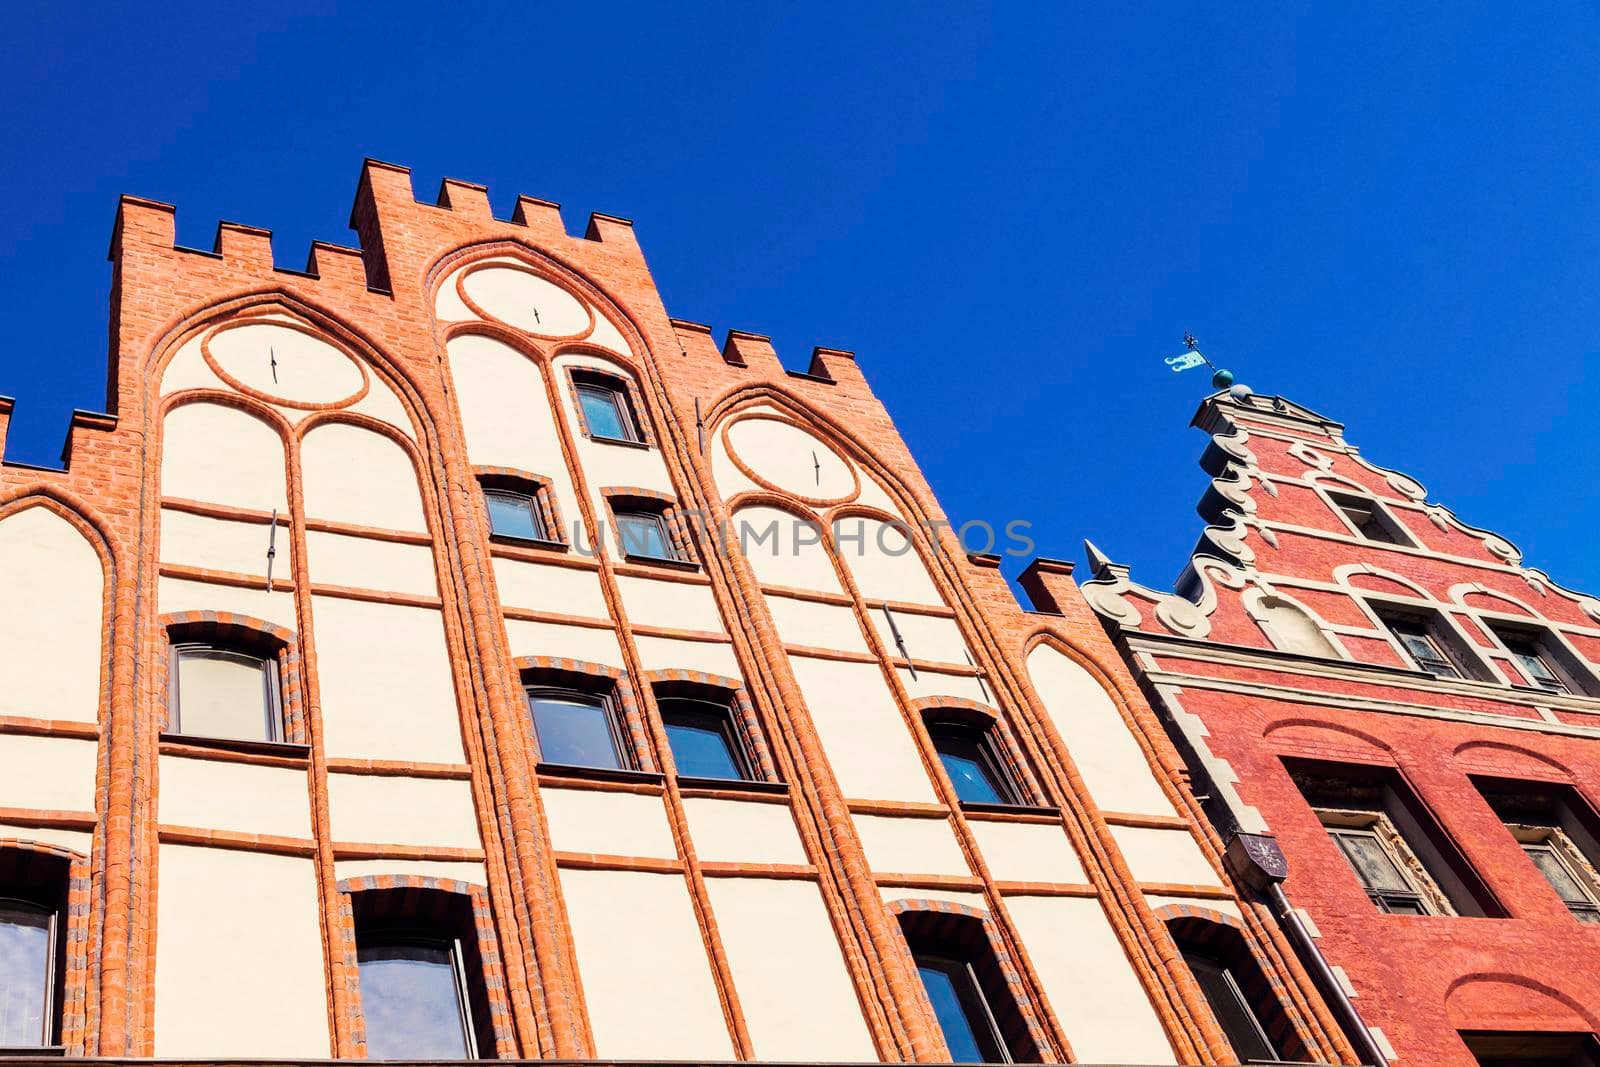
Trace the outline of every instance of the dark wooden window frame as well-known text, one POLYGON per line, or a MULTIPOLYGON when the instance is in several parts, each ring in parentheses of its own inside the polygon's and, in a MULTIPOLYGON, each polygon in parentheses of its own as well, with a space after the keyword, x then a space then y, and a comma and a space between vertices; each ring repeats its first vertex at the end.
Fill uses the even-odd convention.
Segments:
MULTIPOLYGON (((925 713, 924 723, 936 753, 942 758, 946 754, 941 741, 960 741, 971 745, 976 753, 980 768, 989 779, 1002 804, 1020 806, 1029 803, 1004 754, 996 722, 980 722, 975 716, 954 714, 948 709, 936 708, 925 713)), ((988 803, 963 799, 963 803, 988 803)))
POLYGON ((585 435, 595 442, 647 447, 650 443, 644 432, 634 400, 631 383, 613 374, 584 367, 571 367, 569 373, 574 399, 585 435), (626 436, 618 437, 598 434, 590 424, 583 406, 585 393, 602 394, 613 404, 626 436))
POLYGON ((1393 516, 1380 500, 1362 493, 1325 487, 1327 497, 1363 540, 1379 544, 1389 544, 1409 548, 1419 548, 1416 540, 1393 516))
POLYGON ((263 685, 263 715, 269 736, 258 739, 240 739, 218 738, 219 741, 257 741, 269 744, 284 744, 287 733, 283 695, 282 663, 276 655, 259 649, 246 649, 225 643, 175 640, 169 642, 168 679, 168 717, 167 732, 187 737, 206 737, 185 733, 182 720, 180 661, 185 654, 202 652, 256 662, 262 665, 263 685))
POLYGON ((43 977, 44 1001, 42 1008, 43 1027, 38 1044, 4 1046, 4 1052, 29 1052, 37 1054, 59 1047, 64 975, 63 971, 64 939, 64 903, 44 903, 32 896, 18 896, 0 892, 0 904, 35 912, 45 916, 49 948, 43 977))
POLYGON ((1439 610, 1368 598, 1367 604, 1383 628, 1413 668, 1438 678, 1468 681, 1486 681, 1491 679, 1486 666, 1467 641, 1454 631, 1439 610), (1410 635, 1432 647, 1432 653, 1420 655, 1406 639, 1410 635))
POLYGON ((729 703, 698 696, 657 693, 656 698, 657 710, 665 727, 671 718, 694 716, 706 720, 713 720, 727 747, 739 777, 733 781, 761 781, 755 772, 752 758, 737 722, 737 714, 729 703))
POLYGON ((539 740, 537 719, 532 704, 538 695, 547 695, 596 703, 604 716, 620 770, 631 771, 639 769, 633 746, 629 739, 618 699, 613 689, 587 688, 579 686, 537 683, 524 685, 529 722, 536 744, 540 745, 540 762, 565 766, 582 767, 549 758, 539 740))

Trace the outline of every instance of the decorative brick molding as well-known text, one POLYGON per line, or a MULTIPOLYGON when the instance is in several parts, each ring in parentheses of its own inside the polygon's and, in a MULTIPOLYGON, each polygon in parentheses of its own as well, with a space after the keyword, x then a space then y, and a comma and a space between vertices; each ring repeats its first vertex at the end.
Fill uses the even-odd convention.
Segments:
POLYGON ((290 319, 271 317, 274 309, 270 305, 256 307, 236 317, 213 323, 201 336, 200 351, 205 364, 223 381, 238 392, 264 402, 302 410, 333 410, 347 408, 361 401, 370 392, 371 378, 365 361, 347 349, 343 344, 297 317, 290 319), (254 324, 264 324, 301 333, 331 346, 343 353, 358 370, 362 382, 355 392, 336 401, 324 403, 305 402, 264 392, 247 385, 228 372, 211 351, 211 342, 219 333, 254 324))
POLYGON ((525 274, 560 288, 566 288, 560 279, 549 275, 524 262, 508 262, 504 259, 480 260, 460 270, 455 277, 455 292, 464 305, 482 320, 496 323, 506 328, 545 340, 573 340, 589 336, 596 326, 595 313, 587 301, 580 301, 589 318, 585 328, 573 334, 563 335, 544 334, 520 329, 498 319, 479 305, 469 294, 465 284, 470 275, 480 270, 501 269, 525 274))

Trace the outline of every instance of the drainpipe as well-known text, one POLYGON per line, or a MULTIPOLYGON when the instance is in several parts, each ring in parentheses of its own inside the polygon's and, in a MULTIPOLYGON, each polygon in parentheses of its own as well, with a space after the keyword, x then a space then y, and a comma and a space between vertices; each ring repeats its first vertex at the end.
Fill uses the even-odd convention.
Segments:
POLYGON ((1287 874, 1287 862, 1274 838, 1268 835, 1234 832, 1228 846, 1225 859, 1235 876, 1266 896, 1293 944, 1297 954, 1341 1022, 1346 1034, 1365 1063, 1375 1067, 1389 1067, 1388 1061, 1329 965, 1304 922, 1292 906, 1281 885, 1287 874))

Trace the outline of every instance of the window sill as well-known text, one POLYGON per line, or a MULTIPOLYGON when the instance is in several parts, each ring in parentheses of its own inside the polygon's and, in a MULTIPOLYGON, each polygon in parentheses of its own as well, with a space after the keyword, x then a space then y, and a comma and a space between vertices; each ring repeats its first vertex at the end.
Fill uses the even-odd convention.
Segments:
POLYGON ((613 445, 641 450, 650 450, 653 445, 644 441, 638 441, 622 438, 616 438, 601 436, 591 433, 587 435, 591 441, 601 444, 613 445))
POLYGON ((964 813, 986 815, 1025 815, 1051 817, 1059 817, 1061 813, 1059 807, 1024 804, 997 803, 962 801, 958 804, 964 813))
POLYGON ((566 552, 569 546, 564 542, 538 538, 528 538, 512 535, 491 532, 490 538, 491 543, 556 552, 566 552))
POLYGON ((730 779, 696 776, 678 775, 675 780, 679 787, 685 790, 706 790, 726 792, 742 792, 761 795, 787 795, 789 791, 789 783, 746 779, 730 779))
POLYGON ((65 1047, 61 1045, 40 1045, 38 1046, 0 1046, 0 1057, 7 1058, 39 1057, 44 1058, 60 1058, 65 1057, 66 1053, 65 1047))
POLYGON ((672 558, 648 556, 629 553, 624 553, 625 562, 638 565, 662 567, 689 572, 698 572, 700 568, 698 563, 691 561, 672 558))
POLYGON ((304 762, 309 760, 310 745, 296 743, 211 737, 165 732, 159 736, 163 746, 169 745, 212 750, 216 752, 244 755, 269 755, 304 762))
POLYGON ((664 785, 665 777, 663 773, 626 769, 580 766, 540 761, 535 766, 535 770, 540 779, 585 781, 664 785))

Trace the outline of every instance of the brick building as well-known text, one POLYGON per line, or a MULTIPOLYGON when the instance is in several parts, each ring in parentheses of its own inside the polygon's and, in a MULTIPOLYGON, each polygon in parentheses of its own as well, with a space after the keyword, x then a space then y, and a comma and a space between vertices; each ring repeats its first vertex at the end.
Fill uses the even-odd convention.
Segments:
POLYGON ((313 1059, 332 1057, 1231 1063, 1247 1056, 1351 1064, 1357 1056, 1264 905, 1229 884, 1218 839, 1184 786, 1175 751, 1064 567, 1040 562, 1025 577, 1041 611, 1019 609, 991 556, 966 556, 851 354, 819 348, 805 374, 783 369, 766 338, 668 318, 628 221, 595 214, 583 238, 566 234, 555 204, 522 197, 510 221, 494 219, 483 187, 446 180, 436 205, 416 202, 405 169, 368 161, 352 213, 360 249, 316 243, 304 272, 274 266, 268 231, 224 222, 211 252, 175 247, 173 207, 124 197, 114 226, 108 412, 74 415, 60 471, 0 465, 0 1045, 96 1056, 313 1059))
POLYGON ((1095 550, 1085 596, 1105 621, 1193 769, 1194 789, 1222 834, 1274 835, 1288 861, 1287 898, 1286 932, 1319 945, 1342 991, 1371 1034, 1352 1026, 1355 1044, 1398 1064, 1596 1064, 1600 1017, 1600 884, 1600 824, 1593 807, 1600 798, 1600 600, 1564 589, 1539 570, 1525 567, 1515 546, 1430 502, 1417 480, 1368 462, 1345 440, 1341 426, 1285 399, 1229 392, 1205 400, 1194 422, 1212 437, 1201 464, 1212 479, 1198 510, 1209 523, 1174 595, 1146 589, 1095 550))

